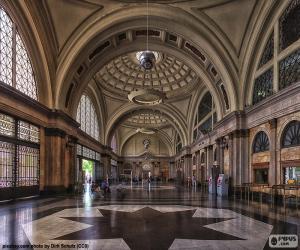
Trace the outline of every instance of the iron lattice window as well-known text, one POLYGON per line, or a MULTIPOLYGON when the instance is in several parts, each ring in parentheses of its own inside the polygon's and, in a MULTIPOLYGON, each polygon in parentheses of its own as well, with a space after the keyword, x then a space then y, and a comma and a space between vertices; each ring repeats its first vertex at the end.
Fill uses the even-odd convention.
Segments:
POLYGON ((97 152, 93 150, 83 146, 79 144, 77 144, 77 154, 78 156, 82 156, 89 159, 97 161, 100 161, 100 154, 97 152))
POLYGON ((39 128, 29 123, 22 121, 18 121, 18 138, 22 140, 30 141, 35 143, 39 143, 39 128))
POLYGON ((299 26, 300 20, 300 0, 293 0, 290 4, 285 10, 281 17, 280 18, 279 23, 280 49, 283 50, 293 43, 297 41, 300 37, 300 24, 299 26))
POLYGON ((39 181, 39 168, 36 166, 39 166, 39 149, 25 146, 18 145, 17 148, 18 165, 17 178, 16 186, 31 186, 38 185, 39 181))
POLYGON ((98 118, 96 113, 95 108, 90 98, 86 95, 82 95, 80 102, 77 109, 77 115, 76 119, 80 124, 80 128, 86 133, 92 137, 97 140, 99 140, 99 129, 98 118))
POLYGON ((269 150, 269 141, 268 137, 266 133, 262 131, 260 131, 255 137, 253 145, 253 153, 257 153, 267 151, 269 150))
POLYGON ((273 69, 270 69, 261 75, 255 80, 253 94, 253 104, 255 104, 261 101, 267 97, 273 94, 273 69))
POLYGON ((38 141, 39 143, 39 128, 33 125, 23 121, 19 121, 5 114, 0 114, 0 132, 1 136, 0 147, 0 188, 31 186, 39 185, 39 157, 40 155, 38 141))
POLYGON ((295 83, 299 81, 300 81, 300 48, 293 53, 281 61, 280 60, 279 67, 279 88, 282 89, 295 83))
POLYGON ((259 63, 259 67, 263 66, 264 65, 268 62, 273 58, 274 48, 274 34, 272 33, 267 42, 262 55, 259 63))
POLYGON ((21 38, 18 33, 17 28, 3 8, 0 7, 0 71, 0 81, 13 87, 32 98, 36 100, 38 99, 37 94, 37 89, 31 64, 27 51, 21 38))
POLYGON ((213 126, 213 123, 217 121, 216 116, 213 100, 211 95, 208 91, 203 97, 198 107, 197 113, 195 118, 193 134, 193 140, 195 141, 199 138, 201 134, 203 134, 207 133, 212 130, 213 126))
POLYGON ((15 145, 11 143, 0 141, 0 188, 10 187, 14 186, 14 172, 13 174, 14 165, 15 145))
POLYGON ((300 146, 300 121, 291 121, 286 127, 283 133, 282 143, 282 147, 300 146))
POLYGON ((4 114, 0 114, 0 135, 8 136, 11 137, 15 136, 15 122, 13 118, 4 114))

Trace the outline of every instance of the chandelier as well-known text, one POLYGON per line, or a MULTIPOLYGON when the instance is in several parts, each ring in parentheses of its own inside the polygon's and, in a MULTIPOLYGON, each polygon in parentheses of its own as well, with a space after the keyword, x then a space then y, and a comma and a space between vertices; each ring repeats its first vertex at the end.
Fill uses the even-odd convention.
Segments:
POLYGON ((157 57, 152 51, 149 51, 149 7, 148 0, 147 1, 147 23, 146 44, 146 50, 139 54, 139 56, 137 59, 139 60, 140 64, 140 66, 146 70, 151 70, 155 64, 157 57))

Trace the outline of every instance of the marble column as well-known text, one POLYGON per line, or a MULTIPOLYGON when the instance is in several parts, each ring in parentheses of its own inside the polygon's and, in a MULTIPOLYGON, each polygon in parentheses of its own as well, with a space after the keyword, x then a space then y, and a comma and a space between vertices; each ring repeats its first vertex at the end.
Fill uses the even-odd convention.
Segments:
POLYGON ((216 141, 217 159, 217 166, 219 167, 220 171, 220 173, 224 173, 224 155, 223 140, 223 136, 222 138, 218 138, 216 141))
POLYGON ((65 176, 67 173, 65 164, 66 164, 66 133, 62 130, 55 128, 45 128, 45 146, 47 150, 45 151, 44 174, 45 175, 44 182, 44 191, 47 193, 53 193, 62 192, 66 190, 65 183, 65 178, 69 178, 65 176))
POLYGON ((249 147, 249 130, 236 130, 233 134, 232 149, 233 153, 232 170, 233 175, 232 176, 233 185, 240 185, 243 183, 248 183, 249 181, 249 176, 250 172, 249 165, 249 153, 248 155, 249 147))
POLYGON ((169 164, 169 178, 175 179, 176 177, 176 170, 175 163, 174 161, 170 161, 169 164))
POLYGON ((101 155, 101 162, 103 166, 103 176, 104 174, 103 178, 106 178, 111 176, 111 156, 108 154, 104 153, 102 154, 101 155))
POLYGON ((192 178, 192 154, 186 154, 185 156, 184 154, 183 161, 184 177, 184 181, 187 181, 188 177, 192 178))
POLYGON ((211 176, 212 172, 211 173, 213 166, 214 162, 214 158, 213 147, 214 146, 210 145, 206 148, 206 155, 207 159, 206 157, 207 174, 207 179, 211 176))
POLYGON ((67 139, 66 146, 66 150, 64 174, 64 187, 71 191, 74 186, 75 182, 76 161, 76 144, 78 139, 77 138, 72 136, 68 136, 67 139))

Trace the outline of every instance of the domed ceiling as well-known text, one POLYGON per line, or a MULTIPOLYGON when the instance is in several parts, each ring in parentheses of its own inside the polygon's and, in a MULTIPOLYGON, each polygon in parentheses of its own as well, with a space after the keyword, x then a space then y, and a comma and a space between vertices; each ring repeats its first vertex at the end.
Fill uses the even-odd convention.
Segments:
POLYGON ((126 119, 125 123, 128 125, 139 127, 142 126, 142 127, 149 126, 156 126, 154 127, 166 125, 168 124, 166 117, 159 113, 151 111, 152 110, 146 110, 141 113, 134 115, 126 119))
POLYGON ((166 94, 167 97, 174 97, 187 92, 197 83, 198 78, 195 72, 179 59, 165 53, 155 52, 157 58, 155 66, 150 70, 144 70, 139 64, 137 57, 140 52, 135 52, 123 55, 111 61, 104 66, 100 70, 96 75, 96 78, 103 88, 116 93, 127 96, 132 90, 149 89, 158 90, 166 94))

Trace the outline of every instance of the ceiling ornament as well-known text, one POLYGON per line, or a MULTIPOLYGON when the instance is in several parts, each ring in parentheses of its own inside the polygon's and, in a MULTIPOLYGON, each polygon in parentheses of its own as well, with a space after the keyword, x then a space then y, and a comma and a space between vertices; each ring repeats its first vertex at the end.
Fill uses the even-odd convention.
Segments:
POLYGON ((155 130, 146 128, 140 128, 136 129, 136 132, 139 133, 148 134, 149 135, 154 134, 157 132, 155 130))
POLYGON ((165 93, 162 92, 158 90, 152 89, 142 89, 138 90, 135 90, 131 91, 128 95, 128 99, 132 102, 142 105, 156 105, 162 103, 166 97, 165 93))

